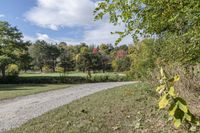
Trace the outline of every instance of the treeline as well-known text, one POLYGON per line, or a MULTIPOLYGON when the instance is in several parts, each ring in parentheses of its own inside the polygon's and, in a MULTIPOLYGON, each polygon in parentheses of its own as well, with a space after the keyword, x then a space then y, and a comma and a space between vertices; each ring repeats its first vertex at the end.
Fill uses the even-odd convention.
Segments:
POLYGON ((64 42, 62 42, 55 44, 49 43, 43 40, 38 40, 34 43, 30 42, 24 42, 22 38, 23 38, 23 34, 15 27, 13 27, 7 22, 0 21, 0 66, 1 75, 4 79, 7 76, 17 76, 20 71, 29 71, 54 72, 64 73, 68 71, 80 71, 87 72, 89 77, 91 75, 91 71, 95 72, 98 71, 106 72, 107 71, 128 71, 130 67, 130 59, 128 55, 128 45, 117 46, 113 46, 112 44, 101 44, 97 46, 89 45, 85 43, 81 43, 80 45, 69 45, 64 42))
POLYGON ((101 72, 110 71, 126 71, 128 70, 130 65, 130 61, 128 55, 128 46, 124 45, 117 47, 110 44, 102 44, 98 46, 88 45, 86 43, 82 43, 79 45, 69 45, 64 42, 62 42, 58 44, 51 44, 46 42, 42 40, 42 41, 39 40, 29 46, 29 52, 31 60, 30 61, 28 66, 27 67, 28 69, 24 69, 25 71, 29 69, 29 70, 39 70, 42 72, 55 72, 62 71, 60 72, 74 71, 76 70, 90 73, 92 71, 103 71, 101 72))

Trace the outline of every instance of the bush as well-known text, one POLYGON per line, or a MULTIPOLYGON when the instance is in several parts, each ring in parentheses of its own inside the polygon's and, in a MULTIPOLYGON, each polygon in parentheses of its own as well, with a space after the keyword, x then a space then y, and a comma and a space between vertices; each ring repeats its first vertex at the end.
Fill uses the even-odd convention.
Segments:
POLYGON ((7 76, 16 77, 19 75, 19 67, 15 64, 10 64, 6 70, 6 74, 7 76))
POLYGON ((64 73, 64 68, 62 67, 57 66, 56 68, 56 72, 60 73, 64 73))
POLYGON ((71 84, 88 83, 105 82, 123 81, 129 81, 129 79, 125 76, 112 76, 107 75, 103 76, 94 76, 90 78, 85 77, 73 76, 69 76, 51 77, 14 77, 8 77, 4 79, 0 79, 0 84, 57 84, 64 83, 71 84))
POLYGON ((45 65, 46 66, 43 66, 42 70, 45 72, 51 72, 51 70, 49 66, 45 65))

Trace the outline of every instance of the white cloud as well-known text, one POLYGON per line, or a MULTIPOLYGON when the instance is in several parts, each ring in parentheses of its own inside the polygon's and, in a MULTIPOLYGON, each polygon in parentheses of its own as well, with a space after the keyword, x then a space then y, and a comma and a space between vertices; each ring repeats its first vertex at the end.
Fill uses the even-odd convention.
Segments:
POLYGON ((35 36, 24 35, 23 39, 24 41, 28 41, 35 42, 37 40, 45 40, 43 41, 54 43, 59 41, 54 39, 53 39, 48 36, 47 34, 38 33, 37 32, 35 36))
POLYGON ((72 45, 76 44, 74 45, 80 44, 80 41, 75 40, 71 38, 55 38, 57 39, 49 37, 49 35, 40 33, 36 33, 36 35, 34 36, 24 35, 23 40, 25 41, 29 41, 34 42, 38 40, 44 40, 49 43, 53 43, 66 42, 68 44, 72 44, 72 45))
POLYGON ((37 40, 36 38, 28 35, 24 35, 23 40, 25 41, 29 41, 33 42, 37 40))
POLYGON ((32 9, 25 14, 25 17, 30 21, 37 25, 45 28, 49 28, 53 30, 57 30, 60 27, 65 27, 82 26, 86 26, 90 25, 91 22, 92 24, 93 18, 92 13, 95 7, 95 3, 90 0, 37 0, 37 6, 32 8, 32 9))
POLYGON ((6 16, 4 14, 0 14, 0 18, 4 18, 6 16))
MULTIPOLYGON (((72 38, 66 37, 66 39, 62 37, 63 38, 59 38, 53 39, 51 38, 46 34, 37 33, 35 37, 29 38, 33 39, 32 38, 44 40, 51 42, 65 41, 65 42, 73 44, 73 43, 77 44, 80 42, 86 42, 90 44, 110 43, 114 43, 118 37, 117 35, 111 35, 111 32, 124 30, 122 29, 126 28, 122 26, 114 26, 106 21, 107 18, 104 18, 104 20, 100 22, 94 22, 93 19, 94 21, 93 11, 97 3, 97 1, 91 0, 37 0, 37 5, 28 11, 25 15, 26 19, 31 22, 41 27, 56 30, 63 27, 81 27, 84 31, 83 30, 83 35, 82 40, 76 40, 72 38)), ((120 43, 122 44, 127 43, 125 44, 132 43, 132 41, 131 37, 127 37, 120 43)))
MULTIPOLYGON (((117 40, 119 36, 116 34, 111 34, 111 32, 119 31, 123 31, 124 27, 125 26, 115 26, 111 24, 105 22, 101 24, 100 24, 94 29, 89 30, 85 32, 84 39, 85 42, 92 44, 109 43, 110 43, 114 44, 116 40, 117 40)), ((132 37, 127 37, 125 38, 124 38, 120 44, 129 44, 133 42, 131 38, 132 37)))
POLYGON ((49 41, 51 40, 47 34, 36 33, 38 34, 36 34, 37 36, 37 40, 42 40, 50 42, 49 41))

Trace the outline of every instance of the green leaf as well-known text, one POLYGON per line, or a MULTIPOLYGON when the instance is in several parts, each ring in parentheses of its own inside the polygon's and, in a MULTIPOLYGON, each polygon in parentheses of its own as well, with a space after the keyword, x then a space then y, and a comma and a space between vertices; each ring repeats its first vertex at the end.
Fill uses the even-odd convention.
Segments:
POLYGON ((174 119, 174 126, 177 128, 179 128, 181 124, 182 124, 181 119, 174 119))
POLYGON ((177 127, 178 128, 181 124, 184 119, 184 115, 185 113, 181 110, 178 108, 177 108, 174 115, 174 123, 175 127, 177 127))
POLYGON ((169 103, 168 94, 165 94, 165 95, 161 97, 161 99, 159 103, 159 109, 161 109, 165 108, 168 104, 169 103))
POLYGON ((188 115, 186 112, 184 116, 186 120, 190 122, 191 120, 192 122, 192 117, 189 113, 188 115))
POLYGON ((172 85, 169 89, 169 93, 172 97, 177 96, 175 94, 175 90, 173 86, 172 85))
POLYGON ((178 105, 178 106, 184 113, 188 113, 188 109, 186 101, 185 102, 182 98, 178 97, 176 98, 178 105))
POLYGON ((174 103, 170 106, 169 110, 169 114, 170 116, 174 116, 175 112, 177 108, 177 104, 175 103, 174 103))

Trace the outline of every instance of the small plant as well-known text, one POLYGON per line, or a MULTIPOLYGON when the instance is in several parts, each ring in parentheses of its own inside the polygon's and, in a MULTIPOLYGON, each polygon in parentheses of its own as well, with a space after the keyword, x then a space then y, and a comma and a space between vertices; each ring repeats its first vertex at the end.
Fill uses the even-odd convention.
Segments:
POLYGON ((10 64, 7 69, 6 72, 6 73, 8 76, 17 77, 19 73, 19 67, 15 64, 10 64))
POLYGON ((161 76, 160 84, 157 88, 156 91, 161 95, 159 103, 159 109, 163 109, 168 107, 168 112, 170 117, 173 119, 174 125, 176 128, 180 127, 181 124, 186 123, 187 123, 191 125, 199 125, 199 122, 197 118, 191 113, 185 100, 177 95, 175 91, 175 87, 174 86, 175 82, 179 81, 181 76, 177 75, 172 78, 168 78, 167 74, 165 72, 161 66, 160 72, 161 76))

